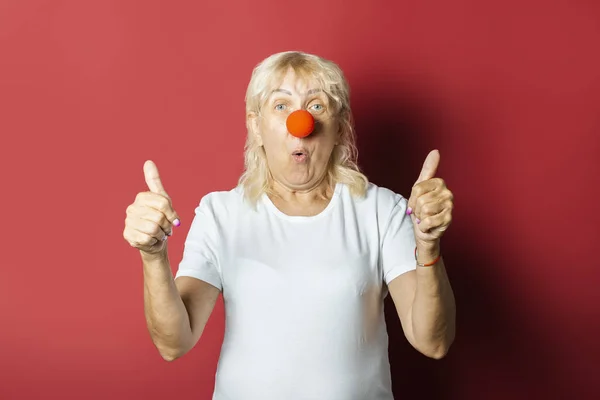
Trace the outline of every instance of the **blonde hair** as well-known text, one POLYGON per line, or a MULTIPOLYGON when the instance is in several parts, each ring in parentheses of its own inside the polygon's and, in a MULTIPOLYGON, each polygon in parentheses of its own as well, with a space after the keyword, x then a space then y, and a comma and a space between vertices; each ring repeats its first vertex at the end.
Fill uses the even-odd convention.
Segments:
POLYGON ((292 68, 297 76, 316 80, 333 105, 333 117, 338 118, 341 134, 338 143, 334 148, 328 165, 326 178, 330 186, 334 187, 336 183, 343 183, 348 186, 353 196, 364 196, 369 182, 367 178, 360 170, 357 164, 357 151, 355 134, 349 100, 349 86, 340 68, 334 63, 317 56, 296 51, 289 51, 271 55, 256 66, 253 70, 246 94, 246 120, 247 136, 244 155, 245 169, 239 180, 239 185, 243 186, 245 198, 254 206, 263 193, 275 195, 264 149, 257 141, 251 127, 251 116, 260 114, 261 107, 264 103, 277 83, 281 81, 288 70, 292 68))

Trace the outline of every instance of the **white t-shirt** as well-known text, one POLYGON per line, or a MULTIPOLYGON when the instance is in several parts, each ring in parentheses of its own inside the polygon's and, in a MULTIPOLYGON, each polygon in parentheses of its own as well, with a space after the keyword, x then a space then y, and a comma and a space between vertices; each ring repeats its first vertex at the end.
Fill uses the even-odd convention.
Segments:
POLYGON ((213 400, 393 400, 388 353, 388 339, 382 301, 388 293, 386 284, 401 274, 416 268, 414 256, 415 242, 412 219, 405 214, 407 199, 385 188, 370 184, 365 198, 354 198, 345 184, 337 184, 331 200, 326 209, 316 216, 289 216, 278 210, 265 194, 255 210, 244 200, 242 188, 210 193, 201 199, 186 239, 183 257, 175 277, 190 276, 207 282, 222 290, 225 310, 225 334, 217 370, 213 400))

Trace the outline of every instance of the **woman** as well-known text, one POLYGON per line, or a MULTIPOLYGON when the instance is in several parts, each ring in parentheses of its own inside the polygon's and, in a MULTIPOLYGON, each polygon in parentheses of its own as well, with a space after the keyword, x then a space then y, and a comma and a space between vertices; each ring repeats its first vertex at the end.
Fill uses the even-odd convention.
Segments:
POLYGON ((247 138, 245 153, 245 169, 238 186, 230 191, 208 193, 200 202, 185 242, 184 256, 173 279, 167 253, 167 239, 180 220, 151 160, 143 166, 149 191, 141 193, 127 210, 124 238, 141 252, 144 274, 145 315, 152 339, 163 358, 170 361, 187 353, 198 342, 220 292, 224 297, 226 324, 213 399, 271 399, 384 400, 393 399, 387 350, 388 339, 383 310, 383 299, 390 293, 407 339, 418 350, 430 358, 443 358, 454 338, 455 314, 454 298, 440 253, 440 237, 450 224, 454 198, 441 179, 435 177, 440 153, 431 151, 408 199, 369 182, 357 167, 347 81, 338 66, 317 56, 292 51, 270 56, 255 68, 246 94, 247 138), (301 109, 310 112, 315 122, 313 133, 304 137, 292 136, 285 125, 291 112, 301 109))

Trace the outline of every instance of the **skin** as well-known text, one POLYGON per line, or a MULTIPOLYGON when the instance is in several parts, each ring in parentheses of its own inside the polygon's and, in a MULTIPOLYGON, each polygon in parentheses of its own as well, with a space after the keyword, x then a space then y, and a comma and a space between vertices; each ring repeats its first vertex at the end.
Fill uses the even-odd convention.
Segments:
POLYGON ((429 153, 424 163, 422 170, 414 185, 408 202, 408 206, 413 224, 419 263, 428 264, 438 260, 431 266, 417 266, 416 270, 401 275, 390 282, 389 291, 393 300, 407 340, 419 351, 430 358, 439 359, 446 355, 455 337, 455 327, 456 311, 454 295, 446 271, 444 262, 440 252, 440 240, 452 222, 453 194, 447 187, 443 179, 435 176, 440 162, 440 154, 436 149, 429 153))
MULTIPOLYGON (((270 199, 281 211, 290 215, 316 215, 326 207, 331 198, 332 188, 327 187, 324 179, 329 158, 339 137, 339 126, 331 114, 327 98, 322 92, 314 91, 316 87, 296 77, 294 71, 290 68, 279 86, 265 102, 261 115, 251 115, 252 125, 256 139, 264 148, 274 181, 274 187, 278 195, 270 199), (296 138, 287 132, 285 121, 289 113, 304 106, 316 119, 319 129, 305 139, 296 138), (297 147, 305 147, 310 154, 308 163, 296 164, 289 154, 297 147)), ((437 259, 440 254, 440 239, 452 221, 453 196, 443 180, 435 177, 440 159, 439 151, 435 150, 428 155, 409 199, 409 206, 414 211, 411 215, 420 262, 426 264, 438 259, 433 266, 419 267, 396 278, 389 285, 389 291, 402 324, 405 337, 417 350, 429 357, 439 359, 446 355, 455 337, 455 301, 442 258, 437 259)))
MULTIPOLYGON (((275 195, 270 199, 283 212, 290 215, 315 215, 324 210, 331 198, 332 192, 325 179, 328 161, 339 138, 339 125, 331 113, 327 97, 315 85, 300 79, 290 69, 279 86, 265 102, 260 115, 250 114, 252 133, 265 151, 274 182, 275 195), (316 128, 314 133, 302 139, 291 136, 286 130, 285 121, 289 113, 300 108, 306 108, 316 118, 316 128), (306 162, 297 163, 290 154, 297 148, 303 148, 308 156, 306 162)), ((139 193, 134 202, 127 209, 124 237, 131 246, 139 249, 143 265, 144 285, 144 307, 147 324, 153 342, 163 358, 172 361, 182 356, 194 347, 200 338, 220 292, 212 285, 191 277, 180 277, 174 281, 167 253, 166 234, 173 234, 179 218, 159 176, 157 167, 151 160, 144 164, 144 174, 149 191, 139 193)), ((440 239, 452 221, 453 196, 442 179, 435 176, 440 160, 439 152, 435 150, 429 154, 415 183, 408 204, 411 209, 419 261, 425 264, 437 259, 433 266, 421 267, 401 275, 390 282, 389 289, 406 337, 415 348, 426 356, 438 359, 445 356, 454 339, 455 331, 455 303, 443 260, 440 256, 440 239)))
POLYGON ((281 83, 266 100, 259 115, 253 113, 249 116, 255 140, 264 148, 271 173, 273 177, 276 196, 272 196, 271 200, 282 212, 293 215, 315 215, 322 211, 330 200, 332 192, 325 179, 328 162, 340 135, 340 125, 334 117, 326 94, 319 90, 317 85, 298 78, 291 68, 286 74, 281 83), (288 115, 292 112, 303 108, 310 112, 315 119, 315 131, 306 138, 297 138, 288 133, 285 123, 288 115), (306 162, 302 163, 295 162, 291 154, 296 148, 304 148, 308 156, 306 162))

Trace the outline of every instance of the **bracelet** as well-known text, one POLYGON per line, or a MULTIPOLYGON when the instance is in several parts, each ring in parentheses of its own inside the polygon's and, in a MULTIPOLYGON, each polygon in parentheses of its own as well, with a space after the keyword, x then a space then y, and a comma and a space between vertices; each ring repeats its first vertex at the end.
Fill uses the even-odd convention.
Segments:
POLYGON ((419 263, 417 257, 417 247, 415 247, 415 260, 418 266, 422 267, 431 266, 438 262, 438 260, 441 258, 441 254, 437 256, 438 257, 431 262, 426 264, 422 263, 419 263))

